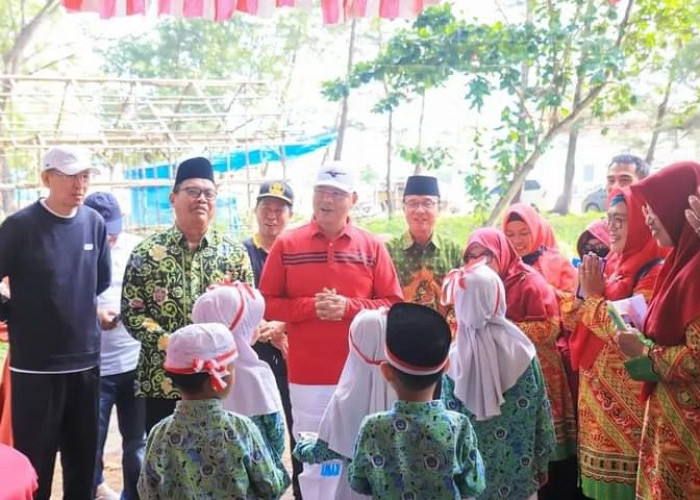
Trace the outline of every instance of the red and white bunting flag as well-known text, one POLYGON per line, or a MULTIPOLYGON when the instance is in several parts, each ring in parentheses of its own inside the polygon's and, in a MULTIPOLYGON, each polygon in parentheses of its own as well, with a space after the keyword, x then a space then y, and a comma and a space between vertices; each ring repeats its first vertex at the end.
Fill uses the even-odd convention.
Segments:
POLYGON ((147 0, 61 0, 61 2, 68 11, 73 12, 95 12, 99 14, 101 18, 107 19, 112 17, 125 16, 140 14, 145 14, 147 0))
POLYGON ((426 6, 438 4, 440 0, 321 0, 321 4, 323 12, 324 20, 325 24, 333 24, 346 21, 353 18, 374 18, 379 17, 387 19, 394 19, 398 18, 411 19, 417 17, 426 6))
MULTIPOLYGON (((98 12, 102 18, 107 18, 145 13, 149 5, 157 2, 159 15, 168 15, 187 18, 203 18, 215 21, 224 21, 230 18, 238 11, 262 17, 271 17, 276 9, 282 7, 311 8, 313 0, 60 0, 69 12, 98 12)), ((403 18, 411 19, 417 16, 427 5, 439 4, 440 0, 321 0, 324 24, 335 24, 355 18, 374 18, 379 17, 388 19, 403 18)))

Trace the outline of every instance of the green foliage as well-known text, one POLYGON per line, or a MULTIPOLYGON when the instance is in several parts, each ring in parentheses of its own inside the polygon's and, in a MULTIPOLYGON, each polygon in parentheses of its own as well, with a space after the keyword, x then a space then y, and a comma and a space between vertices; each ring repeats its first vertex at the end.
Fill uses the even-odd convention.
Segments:
POLYGON ((700 62, 698 40, 700 33, 700 3, 696 0, 635 0, 636 7, 630 22, 630 29, 626 32, 623 46, 625 61, 625 78, 613 81, 597 105, 594 115, 598 118, 605 118, 628 111, 635 106, 652 104, 657 105, 663 99, 664 87, 653 88, 652 92, 642 97, 639 92, 649 86, 643 84, 633 91, 633 83, 640 82, 648 83, 651 76, 660 76, 663 81, 671 81, 674 87, 685 85, 690 92, 673 92, 673 95, 688 96, 675 99, 675 110, 670 110, 672 115, 671 120, 682 121, 682 116, 692 114, 700 101, 700 96, 693 92, 700 77, 700 62))
MULTIPOLYGON (((44 10, 50 11, 52 17, 59 0, 2 0, 0 3, 0 52, 3 56, 4 64, 8 63, 8 54, 17 46, 18 38, 23 29, 32 21, 44 10)), ((21 58, 24 61, 29 54, 25 52, 21 58)), ((44 45, 48 45, 48 40, 40 40, 44 45)), ((32 42, 36 44, 38 40, 34 39, 32 42)))
POLYGON ((308 13, 296 10, 280 17, 277 23, 264 22, 251 16, 235 16, 227 22, 216 23, 203 19, 182 19, 166 18, 159 22, 154 29, 140 35, 119 40, 102 49, 105 73, 123 77, 160 78, 241 79, 276 81, 282 79, 288 69, 287 58, 294 44, 301 44, 310 39, 306 34, 309 20, 308 13))
POLYGON ((362 169, 360 173, 360 179, 362 183, 370 185, 374 183, 378 180, 379 176, 375 170, 371 165, 365 165, 362 169))
MULTIPOLYGON (((600 218, 603 214, 590 212, 583 215, 577 215, 571 214, 562 216, 543 214, 545 218, 552 225, 562 252, 570 258, 575 256, 575 250, 576 242, 579 236, 591 222, 600 218)), ((446 237, 460 244, 465 244, 470 233, 476 229, 483 226, 483 220, 476 215, 466 216, 450 216, 442 215, 438 220, 437 229, 446 237)), ((406 229, 406 223, 402 217, 390 219, 384 218, 358 220, 357 224, 376 235, 396 236, 402 234, 406 229)))
POLYGON ((617 8, 609 2, 574 0, 563 0, 558 2, 531 1, 532 21, 486 24, 456 19, 449 4, 426 9, 409 29, 401 30, 392 37, 376 60, 360 63, 348 78, 325 83, 323 93, 328 99, 337 99, 348 94, 351 90, 371 82, 384 82, 390 90, 390 97, 374 107, 377 112, 395 108, 401 100, 408 100, 448 81, 452 75, 466 75, 465 101, 468 107, 481 111, 488 100, 501 104, 501 124, 495 131, 495 138, 484 146, 488 152, 475 153, 477 168, 467 173, 467 190, 477 198, 484 198, 486 171, 495 170, 499 181, 510 180, 514 174, 531 167, 534 161, 546 148, 560 129, 594 99, 610 78, 619 78, 623 73, 625 61, 624 53, 618 42, 620 29, 617 8), (593 99, 583 100, 576 97, 576 86, 580 97, 590 94, 593 99))
POLYGON ((489 190, 487 186, 488 178, 488 169, 482 160, 482 151, 483 147, 481 131, 477 129, 474 137, 471 142, 472 146, 472 152, 474 160, 472 164, 472 168, 465 174, 465 190, 467 194, 475 203, 475 213, 479 221, 483 222, 488 207, 488 194, 489 190))
POLYGON ((407 148, 403 147, 399 149, 399 154, 401 158, 422 170, 436 170, 452 160, 452 156, 450 150, 442 147, 433 146, 423 148, 419 147, 411 148, 407 148))

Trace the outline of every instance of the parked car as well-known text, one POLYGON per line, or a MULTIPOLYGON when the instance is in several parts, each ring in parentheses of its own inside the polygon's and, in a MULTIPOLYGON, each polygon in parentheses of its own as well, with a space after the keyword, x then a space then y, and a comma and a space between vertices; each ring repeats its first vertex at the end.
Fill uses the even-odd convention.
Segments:
MULTIPOLYGON (((538 211, 543 210, 546 192, 537 180, 526 180, 525 183, 520 200, 523 203, 527 203, 538 211)), ((489 199, 491 204, 495 205, 498 199, 504 191, 504 187, 500 185, 493 188, 489 191, 489 199)))
POLYGON ((596 211, 601 212, 606 210, 607 202, 607 192, 604 186, 596 189, 591 192, 583 199, 581 207, 583 212, 596 211))

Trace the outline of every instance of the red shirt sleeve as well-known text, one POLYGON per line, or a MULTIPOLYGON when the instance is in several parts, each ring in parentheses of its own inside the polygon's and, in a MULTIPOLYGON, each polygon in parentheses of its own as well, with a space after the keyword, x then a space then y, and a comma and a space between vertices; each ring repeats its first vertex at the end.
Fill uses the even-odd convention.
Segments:
POLYGON ((266 301, 266 308, 265 315, 266 319, 295 323, 317 319, 313 297, 288 298, 287 293, 286 273, 282 261, 284 246, 284 241, 278 238, 273 245, 263 267, 259 288, 266 301))
POLYGON ((345 315, 345 319, 352 319, 361 309, 377 309, 384 306, 389 307, 394 303, 403 301, 403 296, 395 267, 385 246, 378 241, 374 243, 377 260, 374 272, 373 289, 373 297, 369 299, 357 298, 349 298, 345 315))

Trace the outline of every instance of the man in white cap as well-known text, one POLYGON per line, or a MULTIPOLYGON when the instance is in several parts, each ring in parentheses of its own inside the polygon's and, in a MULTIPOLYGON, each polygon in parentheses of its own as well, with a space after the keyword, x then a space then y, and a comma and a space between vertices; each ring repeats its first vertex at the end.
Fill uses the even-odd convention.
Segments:
MULTIPOLYGON (((350 223, 349 214, 357 200, 353 172, 342 164, 335 162, 319 169, 314 186, 313 203, 313 219, 301 227, 281 233, 273 245, 265 264, 260 282, 260 289, 266 300, 266 319, 286 322, 289 344, 287 359, 294 432, 316 432, 325 409, 333 393, 348 354, 348 332, 351 321, 360 310, 388 306, 403 299, 394 266, 385 247, 378 238, 350 223)), ((317 466, 307 467, 299 479, 302 493, 306 498, 305 485, 309 479, 320 472, 317 466)))
POLYGON ((94 169, 84 152, 59 146, 49 151, 42 162, 41 180, 49 190, 48 196, 8 217, 0 227, 0 278, 9 277, 12 290, 9 324, 12 398, 12 428, 15 447, 29 458, 38 474, 39 484, 35 499, 49 499, 56 453, 60 447, 63 469, 64 498, 89 500, 94 497, 93 479, 97 447, 99 390, 100 332, 96 308, 96 296, 109 287, 111 276, 111 260, 105 224, 99 213, 82 205, 94 169))

